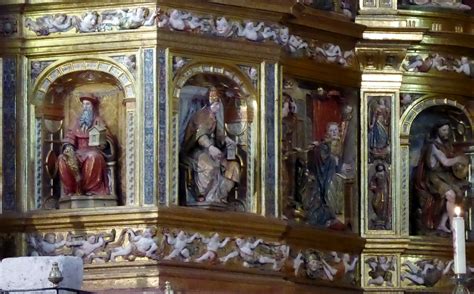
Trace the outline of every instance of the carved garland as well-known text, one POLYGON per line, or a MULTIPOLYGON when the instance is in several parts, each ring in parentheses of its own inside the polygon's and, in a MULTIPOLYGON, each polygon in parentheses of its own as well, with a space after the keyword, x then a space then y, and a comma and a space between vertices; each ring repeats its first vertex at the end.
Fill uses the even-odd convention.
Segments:
POLYGON ((137 259, 144 259, 162 261, 173 261, 181 263, 211 264, 215 266, 235 266, 275 272, 288 272, 296 277, 300 277, 356 285, 355 273, 359 257, 345 253, 329 252, 312 249, 308 249, 296 251, 286 244, 278 242, 273 242, 253 237, 237 237, 221 236, 217 233, 205 234, 186 232, 182 230, 163 228, 160 233, 157 227, 147 227, 142 229, 123 228, 118 235, 114 228, 109 232, 91 233, 93 234, 82 233, 76 234, 71 232, 63 233, 28 234, 27 241, 30 254, 44 256, 69 255, 81 257, 85 264, 98 263, 131 262, 137 259))
POLYGON ((411 72, 427 72, 431 71, 446 72, 453 72, 461 74, 461 73, 469 77, 474 77, 474 64, 473 60, 466 56, 456 57, 450 56, 445 54, 435 53, 429 53, 425 54, 412 54, 407 56, 402 64, 402 68, 406 71, 411 72))
POLYGON ((305 56, 320 62, 333 63, 345 67, 352 66, 355 54, 354 49, 343 50, 340 45, 329 43, 321 43, 313 39, 306 39, 297 35, 290 34, 288 27, 279 24, 248 20, 244 21, 238 20, 229 20, 224 16, 199 15, 186 11, 174 9, 164 10, 158 7, 154 10, 147 7, 138 7, 134 8, 124 8, 112 10, 94 11, 88 11, 81 14, 83 15, 51 14, 40 16, 34 19, 26 18, 25 25, 29 30, 34 32, 38 36, 44 36, 56 33, 63 33, 75 29, 75 33, 88 33, 139 29, 143 27, 154 27, 174 31, 183 31, 229 39, 239 39, 254 42, 261 42, 272 41, 281 47, 294 57, 301 57, 305 56))

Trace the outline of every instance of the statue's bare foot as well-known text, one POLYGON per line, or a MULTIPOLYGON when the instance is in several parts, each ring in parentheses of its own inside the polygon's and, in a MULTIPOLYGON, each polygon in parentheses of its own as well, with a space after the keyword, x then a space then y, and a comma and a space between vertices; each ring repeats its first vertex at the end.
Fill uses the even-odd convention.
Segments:
POLYGON ((451 230, 449 229, 444 225, 439 225, 437 228, 437 230, 442 231, 447 233, 451 233, 451 230))

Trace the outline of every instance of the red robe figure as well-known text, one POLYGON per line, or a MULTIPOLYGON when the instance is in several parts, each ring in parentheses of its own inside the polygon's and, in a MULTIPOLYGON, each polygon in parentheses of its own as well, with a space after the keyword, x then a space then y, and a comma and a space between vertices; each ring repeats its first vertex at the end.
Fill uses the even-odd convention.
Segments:
POLYGON ((85 96, 79 98, 83 106, 83 110, 81 114, 72 124, 68 130, 63 140, 63 153, 59 157, 59 174, 63 187, 65 196, 80 195, 106 195, 110 194, 107 174, 105 157, 99 147, 93 146, 89 146, 89 130, 94 126, 100 126, 105 127, 105 124, 97 112, 99 101, 96 97, 85 96))

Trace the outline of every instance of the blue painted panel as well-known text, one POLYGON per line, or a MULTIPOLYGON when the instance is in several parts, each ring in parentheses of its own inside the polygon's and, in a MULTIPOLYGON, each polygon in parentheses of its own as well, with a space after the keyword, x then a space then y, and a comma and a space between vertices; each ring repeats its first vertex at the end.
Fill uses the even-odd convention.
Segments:
POLYGON ((144 204, 154 204, 155 194, 155 186, 154 171, 155 167, 154 148, 156 140, 154 133, 154 122, 155 118, 154 107, 154 61, 154 49, 144 49, 144 70, 143 74, 144 78, 144 145, 144 172, 145 170, 144 179, 144 204))
POLYGON ((16 59, 12 57, 13 58, 5 58, 3 62, 3 142, 3 208, 5 210, 15 210, 16 206, 15 196, 16 192, 16 74, 16 59))

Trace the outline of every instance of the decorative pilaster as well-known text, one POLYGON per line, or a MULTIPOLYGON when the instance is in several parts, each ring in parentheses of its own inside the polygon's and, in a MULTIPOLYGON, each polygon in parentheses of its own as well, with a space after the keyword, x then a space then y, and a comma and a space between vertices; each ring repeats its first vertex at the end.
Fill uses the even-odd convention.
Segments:
POLYGON ((144 101, 144 158, 143 162, 144 166, 144 198, 143 203, 146 205, 152 205, 156 203, 156 168, 155 147, 156 143, 155 124, 155 107, 156 109, 155 100, 155 53, 154 49, 145 49, 143 55, 144 55, 143 62, 143 75, 144 87, 143 86, 144 101))
POLYGON ((135 142, 136 138, 135 133, 136 132, 135 125, 135 107, 134 102, 128 102, 126 106, 127 110, 126 111, 126 200, 126 205, 137 205, 136 192, 135 177, 136 167, 135 142))
POLYGON ((279 162, 280 128, 279 120, 280 116, 279 98, 280 88, 280 68, 278 64, 270 63, 263 63, 263 73, 264 85, 261 96, 262 121, 261 132, 262 151, 262 185, 263 209, 262 214, 268 216, 278 216, 280 210, 277 197, 279 188, 278 178, 279 162))
POLYGON ((42 150, 43 135, 42 128, 42 118, 35 118, 34 123, 35 121, 34 128, 34 137, 35 141, 34 148, 34 164, 35 170, 34 174, 35 179, 34 186, 34 209, 38 209, 41 208, 43 201, 43 173, 42 150))
POLYGON ((400 287, 399 269, 401 249, 393 249, 399 244, 404 242, 402 236, 407 230, 407 225, 402 220, 402 216, 408 218, 408 202, 402 198, 399 187, 408 179, 400 179, 400 161, 403 156, 400 152, 399 123, 400 113, 399 93, 402 81, 402 73, 399 69, 405 53, 404 48, 386 48, 378 44, 371 43, 358 48, 362 70, 361 101, 361 195, 362 199, 361 203, 362 221, 361 233, 371 245, 365 248, 361 264, 361 278, 362 286, 368 291, 381 291, 394 290, 400 287), (380 269, 385 269, 384 273, 380 274, 380 269))
POLYGON ((3 59, 2 78, 2 92, 1 99, 3 124, 1 130, 2 128, 2 175, 3 197, 1 206, 3 211, 12 211, 16 209, 17 205, 15 197, 16 193, 16 96, 17 74, 17 62, 15 57, 7 57, 3 59))
POLYGON ((168 173, 167 164, 168 160, 167 153, 168 155, 167 145, 168 147, 167 137, 170 133, 167 130, 168 108, 167 93, 168 89, 167 84, 167 55, 165 49, 161 49, 157 51, 158 73, 158 129, 159 133, 158 160, 158 168, 159 172, 157 177, 158 181, 158 186, 159 204, 166 204, 167 202, 166 192, 168 191, 167 185, 168 179, 167 177, 168 173))

